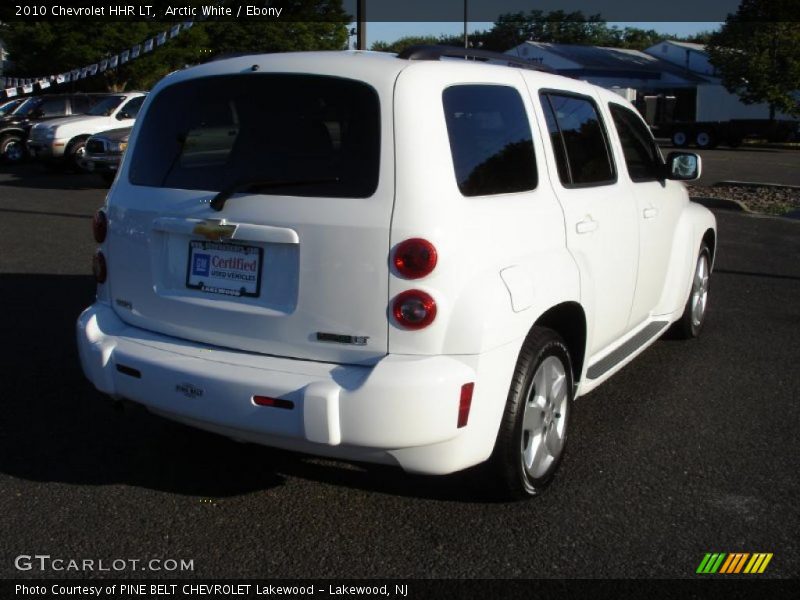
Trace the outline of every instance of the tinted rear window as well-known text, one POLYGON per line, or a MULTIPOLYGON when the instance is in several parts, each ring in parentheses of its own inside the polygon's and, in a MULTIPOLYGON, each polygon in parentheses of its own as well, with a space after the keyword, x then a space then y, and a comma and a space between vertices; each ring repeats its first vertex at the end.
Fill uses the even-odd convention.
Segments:
POLYGON ((302 196, 367 197, 373 194, 377 186, 379 171, 380 132, 379 99, 374 89, 362 82, 326 76, 254 73, 250 74, 203 78, 179 83, 164 89, 153 99, 136 142, 130 170, 130 183, 147 186, 218 191, 246 182, 287 181, 292 185, 270 188, 269 193, 302 196), (298 180, 313 182, 297 186, 298 180))
POLYGON ((533 190, 537 184, 537 172, 530 126, 520 94, 512 87, 493 85, 459 85, 446 88, 443 93, 443 105, 457 184, 462 194, 466 196, 477 196, 533 190))

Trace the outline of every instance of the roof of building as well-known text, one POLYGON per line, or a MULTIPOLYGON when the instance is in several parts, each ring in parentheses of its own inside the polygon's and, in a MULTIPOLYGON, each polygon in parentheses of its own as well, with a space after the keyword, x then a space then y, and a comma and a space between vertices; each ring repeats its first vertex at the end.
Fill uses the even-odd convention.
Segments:
POLYGON ((665 39, 658 43, 669 43, 678 46, 686 48, 692 50, 703 53, 705 52, 705 45, 696 43, 686 42, 674 40, 665 39))
MULTIPOLYGON (((692 82, 702 83, 708 80, 679 66, 649 54, 637 50, 596 46, 568 44, 560 44, 529 41, 524 43, 581 65, 578 69, 558 69, 558 72, 566 74, 577 71, 579 75, 594 75, 621 76, 640 77, 651 79, 662 73, 668 73, 692 82)), ((507 53, 514 53, 514 48, 507 53)))

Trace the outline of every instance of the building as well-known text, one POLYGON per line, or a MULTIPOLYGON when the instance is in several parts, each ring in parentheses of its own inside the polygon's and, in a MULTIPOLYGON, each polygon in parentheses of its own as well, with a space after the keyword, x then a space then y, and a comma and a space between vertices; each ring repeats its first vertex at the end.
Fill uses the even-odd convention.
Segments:
MULTIPOLYGON (((528 41, 505 52, 548 66, 560 74, 576 78, 617 91, 634 102, 650 124, 668 121, 710 121, 736 119, 769 119, 769 107, 765 104, 745 105, 737 95, 729 93, 721 84, 715 69, 709 60, 703 45, 669 40, 664 40, 642 51, 617 48, 567 44, 559 44, 528 41)), ((790 118, 779 113, 777 118, 790 118)))

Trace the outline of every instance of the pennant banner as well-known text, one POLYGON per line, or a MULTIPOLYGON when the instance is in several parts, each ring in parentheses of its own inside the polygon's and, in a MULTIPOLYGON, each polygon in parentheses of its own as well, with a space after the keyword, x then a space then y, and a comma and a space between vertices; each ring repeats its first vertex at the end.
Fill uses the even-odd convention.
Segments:
POLYGON ((176 24, 168 30, 120 52, 103 58, 97 63, 47 77, 40 77, 27 79, 13 78, 0 78, 0 98, 5 97, 10 98, 16 96, 20 93, 28 94, 33 92, 34 87, 37 83, 42 90, 54 85, 60 85, 102 73, 111 69, 115 69, 124 64, 154 50, 154 47, 162 45, 182 32, 189 29, 194 25, 194 21, 189 20, 182 23, 176 24))

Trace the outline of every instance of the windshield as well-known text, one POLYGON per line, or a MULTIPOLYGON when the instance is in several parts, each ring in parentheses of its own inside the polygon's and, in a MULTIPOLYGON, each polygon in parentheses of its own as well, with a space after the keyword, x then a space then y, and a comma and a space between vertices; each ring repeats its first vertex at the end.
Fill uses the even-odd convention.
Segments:
POLYGON ((36 108, 41 104, 42 98, 38 97, 36 98, 29 98, 22 102, 18 108, 11 113, 17 116, 26 116, 32 112, 36 108))
POLYGON ((110 116, 119 105, 125 100, 125 96, 110 96, 102 100, 88 111, 87 114, 93 116, 110 116))
POLYGON ((148 186, 217 191, 253 181, 286 182, 285 187, 270 185, 270 193, 295 196, 370 197, 377 187, 380 149, 380 115, 378 98, 374 89, 364 83, 335 77, 307 75, 254 73, 197 79, 179 83, 166 88, 153 99, 135 144, 130 171, 130 183, 148 186), (309 182, 298 186, 297 181, 309 182))
POLYGON ((20 100, 11 100, 0 105, 0 116, 8 114, 14 110, 20 103, 20 100))

